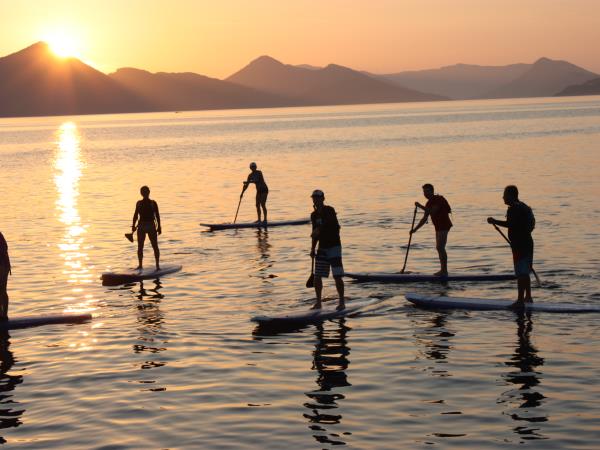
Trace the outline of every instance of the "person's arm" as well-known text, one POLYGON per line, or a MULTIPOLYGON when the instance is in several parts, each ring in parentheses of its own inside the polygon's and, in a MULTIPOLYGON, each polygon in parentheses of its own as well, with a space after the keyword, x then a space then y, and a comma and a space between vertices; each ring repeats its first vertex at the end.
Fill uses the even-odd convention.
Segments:
POLYGON ((425 212, 424 216, 414 228, 410 230, 410 234, 412 234, 418 231, 423 225, 427 223, 429 215, 428 209, 427 208, 423 208, 425 212))
POLYGON ((488 217, 487 221, 489 224, 493 224, 499 226, 509 228, 508 221, 503 221, 495 219, 491 217, 488 217))
POLYGON ((311 239, 311 249, 310 256, 314 258, 315 256, 315 251, 318 240, 319 242, 320 228, 315 226, 315 222, 311 218, 313 229, 312 228, 311 239))
POLYGON ((162 233, 160 216, 159 211, 158 205, 157 204, 154 200, 155 216, 157 224, 157 233, 160 235, 162 233))
POLYGON ((139 200, 136 204, 136 208, 134 213, 132 223, 132 228, 131 226, 132 231, 136 231, 136 223, 139 216, 139 213, 140 203, 139 200))
POLYGON ((253 175, 251 172, 248 176, 247 180, 243 182, 243 188, 240 197, 242 197, 244 193, 247 189, 249 185, 249 184, 254 182, 253 175))

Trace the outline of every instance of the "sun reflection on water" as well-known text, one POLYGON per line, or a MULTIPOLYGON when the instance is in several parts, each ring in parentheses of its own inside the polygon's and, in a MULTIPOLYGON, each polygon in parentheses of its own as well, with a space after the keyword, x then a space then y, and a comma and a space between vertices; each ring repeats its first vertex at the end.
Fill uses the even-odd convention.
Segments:
POLYGON ((56 206, 59 221, 65 225, 65 232, 61 241, 58 246, 61 251, 60 255, 64 260, 63 274, 67 277, 67 282, 73 285, 71 291, 72 295, 63 297, 63 301, 67 304, 66 311, 73 312, 89 311, 94 308, 95 301, 92 294, 86 294, 83 286, 92 282, 93 275, 88 264, 89 258, 87 253, 84 238, 86 227, 82 222, 78 209, 79 183, 84 165, 81 158, 80 143, 80 136, 76 124, 72 122, 64 122, 57 131, 58 145, 54 166, 56 171, 54 178, 58 196, 56 206))

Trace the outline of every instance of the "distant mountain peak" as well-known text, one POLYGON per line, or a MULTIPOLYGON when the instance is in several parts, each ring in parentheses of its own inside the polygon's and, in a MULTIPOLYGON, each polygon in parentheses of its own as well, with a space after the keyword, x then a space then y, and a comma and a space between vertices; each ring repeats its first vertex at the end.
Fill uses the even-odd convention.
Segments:
POLYGON ((255 59, 250 62, 249 65, 274 66, 274 65, 279 66, 283 65, 283 63, 268 55, 262 55, 255 59))

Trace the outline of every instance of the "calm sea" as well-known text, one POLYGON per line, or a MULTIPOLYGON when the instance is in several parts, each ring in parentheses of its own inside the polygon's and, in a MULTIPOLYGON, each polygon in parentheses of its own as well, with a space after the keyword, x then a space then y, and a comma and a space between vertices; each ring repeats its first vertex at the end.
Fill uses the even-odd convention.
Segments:
MULTIPOLYGON (((9 285, 12 317, 85 310, 94 312, 92 323, 72 326, 58 325, 13 331, 0 337, 0 437, 12 447, 48 449, 204 448, 209 449, 322 449, 343 445, 356 449, 489 448, 597 449, 600 445, 600 315, 536 314, 523 319, 510 312, 438 312, 415 309, 403 297, 408 292, 501 298, 515 298, 514 282, 395 285, 346 283, 349 301, 375 297, 381 300, 358 316, 273 335, 258 332, 249 320, 253 315, 310 307, 314 294, 304 286, 310 270, 310 226, 206 233, 199 222, 232 222, 249 162, 256 161, 269 186, 270 220, 304 219, 311 211, 310 191, 321 188, 341 221, 345 268, 349 271, 397 271, 401 269, 415 200, 424 201, 420 186, 428 181, 451 202, 454 225, 447 243, 451 273, 508 273, 512 265, 509 247, 484 219, 503 216, 502 187, 515 183, 537 216, 535 266, 543 285, 533 290, 536 301, 600 304, 600 97, 487 101, 13 119, 0 119, 0 229, 8 241, 14 269, 9 285), (126 240, 140 186, 146 184, 159 205, 164 226, 160 242, 164 262, 183 264, 183 271, 162 279, 112 288, 102 287, 98 277, 103 271, 136 266, 136 248, 126 240)), ((430 224, 414 235, 407 270, 430 274, 438 269, 432 228, 430 224)), ((252 186, 242 201, 238 221, 256 220, 252 186)), ((332 280, 325 280, 325 296, 336 299, 332 280)), ((148 247, 146 263, 153 261, 148 247)))

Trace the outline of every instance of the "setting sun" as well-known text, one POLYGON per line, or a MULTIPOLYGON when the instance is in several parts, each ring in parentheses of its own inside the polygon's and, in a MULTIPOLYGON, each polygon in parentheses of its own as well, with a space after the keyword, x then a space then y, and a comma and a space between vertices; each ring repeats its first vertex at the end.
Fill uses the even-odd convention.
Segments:
POLYGON ((65 58, 70 57, 81 57, 81 49, 80 47, 81 43, 79 39, 63 31, 47 33, 43 38, 45 42, 47 42, 50 48, 57 56, 65 58))

